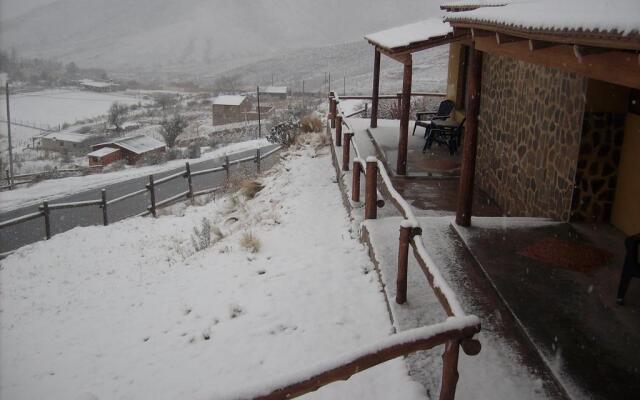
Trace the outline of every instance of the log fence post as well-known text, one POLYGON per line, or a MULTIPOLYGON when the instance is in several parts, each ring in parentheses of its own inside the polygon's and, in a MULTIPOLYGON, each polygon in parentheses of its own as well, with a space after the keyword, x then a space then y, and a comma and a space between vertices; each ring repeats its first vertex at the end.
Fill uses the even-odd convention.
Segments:
POLYGON ((149 191, 150 195, 150 201, 151 203, 149 211, 155 217, 157 216, 156 211, 156 206, 155 191, 154 180, 153 175, 149 175, 149 182, 146 186, 149 191))
POLYGON ((256 170, 257 174, 260 174, 261 172, 261 149, 259 146, 256 150, 256 157, 255 161, 256 165, 256 170))
POLYGON ((407 224, 404 220, 400 227, 398 260, 396 286, 396 304, 402 304, 406 303, 407 297, 407 283, 408 263, 410 239, 412 227, 407 224))
POLYGON ((358 160, 353 160, 352 187, 352 201, 356 202, 360 202, 360 178, 362 166, 358 160))
POLYGON ((50 215, 50 211, 48 203, 48 201, 43 201, 42 210, 44 218, 45 228, 45 236, 47 240, 51 238, 51 234, 50 215))
POLYGON ((350 157, 350 148, 351 140, 353 136, 353 133, 349 132, 348 132, 344 134, 343 139, 342 165, 342 170, 345 171, 349 171, 350 157))
POLYGON ((342 143, 342 116, 337 116, 335 119, 335 145, 336 147, 340 147, 342 143))
POLYGON ((455 396, 456 386, 459 378, 458 367, 457 369, 460 344, 457 340, 451 340, 445 343, 445 351, 442 357, 443 361, 442 377, 442 381, 439 400, 454 400, 455 396))
POLYGON ((224 168, 226 171, 226 175, 227 183, 230 179, 230 165, 229 158, 227 154, 225 154, 225 161, 224 168))
POLYGON ((377 219, 377 159, 374 157, 369 157, 366 162, 365 183, 365 219, 377 219))
POLYGON ((108 224, 107 200, 106 189, 103 188, 101 191, 101 204, 100 206, 102 210, 103 224, 105 226, 109 225, 108 224))
POLYGON ((193 199, 193 186, 191 172, 190 166, 189 162, 185 162, 185 177, 187 178, 188 188, 187 198, 193 199))
POLYGON ((335 124, 336 122, 335 120, 337 108, 337 103, 333 95, 333 93, 330 93, 330 119, 331 123, 330 125, 332 129, 335 128, 335 124))

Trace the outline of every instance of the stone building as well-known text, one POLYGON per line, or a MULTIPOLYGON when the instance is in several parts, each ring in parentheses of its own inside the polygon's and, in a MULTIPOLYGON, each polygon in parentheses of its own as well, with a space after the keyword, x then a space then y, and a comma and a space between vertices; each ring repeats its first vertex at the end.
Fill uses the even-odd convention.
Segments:
POLYGON ((214 126, 243 121, 245 120, 245 113, 251 111, 251 103, 248 97, 240 95, 220 95, 212 100, 212 120, 214 126))

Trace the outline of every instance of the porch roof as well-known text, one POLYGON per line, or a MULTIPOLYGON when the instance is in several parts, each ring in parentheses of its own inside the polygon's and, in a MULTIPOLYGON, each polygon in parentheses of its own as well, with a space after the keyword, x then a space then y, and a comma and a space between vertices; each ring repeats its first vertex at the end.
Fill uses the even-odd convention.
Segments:
POLYGON ((606 2, 599 0, 531 0, 529 1, 513 1, 503 6, 491 7, 481 7, 476 9, 448 14, 445 20, 457 28, 473 28, 489 30, 533 39, 564 43, 634 50, 640 50, 640 3, 636 0, 617 0, 613 2, 606 2))
POLYGON ((365 39, 381 51, 389 53, 411 53, 433 47, 448 43, 454 40, 453 29, 450 24, 439 18, 433 18, 366 35, 365 39))

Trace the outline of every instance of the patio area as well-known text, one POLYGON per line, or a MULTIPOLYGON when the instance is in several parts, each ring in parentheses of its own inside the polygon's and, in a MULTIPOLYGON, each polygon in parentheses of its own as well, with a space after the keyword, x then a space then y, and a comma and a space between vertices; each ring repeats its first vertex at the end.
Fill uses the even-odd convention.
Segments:
MULTIPOLYGON (((443 269, 463 296, 472 296, 469 303, 487 322, 489 330, 510 343, 522 363, 542 380, 545 394, 551 398, 634 398, 640 390, 640 342, 636 339, 640 328, 640 283, 633 279, 622 307, 615 303, 624 254, 624 235, 609 224, 559 223, 545 219, 505 217, 497 205, 479 189, 474 188, 472 224, 467 228, 458 226, 451 216, 455 213, 459 186, 459 156, 449 156, 447 149, 435 146, 430 153, 422 154, 423 133, 408 137, 407 176, 392 175, 391 180, 395 188, 414 208, 418 216, 445 216, 446 220, 420 218, 424 232, 439 229, 425 246, 440 255, 455 247, 458 253, 441 257, 443 269), (432 247, 438 243, 447 251, 432 247)), ((398 121, 379 120, 378 128, 370 129, 366 119, 350 118, 348 122, 354 131, 354 141, 362 158, 373 155, 384 161, 388 171, 393 171, 397 155, 398 121)), ((383 280, 392 299, 397 246, 397 222, 391 202, 387 203, 378 222, 367 221, 366 228, 374 253, 386 275, 383 280), (381 230, 376 226, 392 226, 381 230)), ((408 309, 392 304, 393 314, 402 321, 411 321, 409 325, 423 323, 421 315, 430 311, 415 303, 408 309)), ((426 362, 410 359, 411 372, 419 375, 426 362)))

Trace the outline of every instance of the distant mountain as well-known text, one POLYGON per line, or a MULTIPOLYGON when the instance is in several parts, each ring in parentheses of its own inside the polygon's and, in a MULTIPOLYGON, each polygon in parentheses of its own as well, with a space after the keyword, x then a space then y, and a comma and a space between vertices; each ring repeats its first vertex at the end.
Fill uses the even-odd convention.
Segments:
MULTIPOLYGON (((292 51, 272 58, 258 61, 208 77, 210 82, 221 76, 237 76, 241 84, 251 85, 256 84, 271 84, 272 74, 275 84, 290 86, 296 91, 301 91, 303 79, 306 91, 317 91, 325 88, 325 73, 331 73, 332 87, 340 93, 346 88, 347 93, 370 93, 371 89, 374 52, 373 47, 363 39, 351 43, 292 51)), ((448 45, 414 54, 413 91, 445 91, 448 60, 448 45)), ((396 93, 401 90, 403 69, 400 63, 383 56, 381 67, 381 93, 396 93)))
POLYGON ((112 72, 134 72, 140 75, 213 73, 297 49, 351 42, 362 38, 363 34, 399 24, 411 22, 437 15, 437 1, 416 0, 148 0, 59 0, 47 5, 38 6, 14 18, 4 21, 0 27, 0 48, 7 50, 13 45, 21 56, 51 58, 65 62, 74 61, 79 65, 87 67, 100 67, 112 72))

